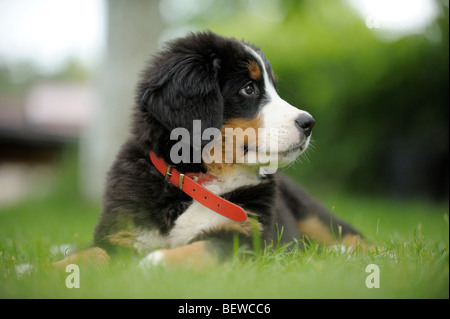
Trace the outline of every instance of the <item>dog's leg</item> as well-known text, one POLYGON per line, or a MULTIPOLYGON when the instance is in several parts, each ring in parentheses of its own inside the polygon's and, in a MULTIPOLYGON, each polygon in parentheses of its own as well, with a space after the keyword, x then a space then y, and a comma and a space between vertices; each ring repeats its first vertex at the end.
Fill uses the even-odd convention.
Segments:
POLYGON ((89 248, 77 251, 71 254, 62 260, 57 262, 52 263, 52 267, 59 268, 65 267, 70 264, 90 264, 94 265, 99 266, 105 265, 109 263, 109 256, 106 251, 98 247, 89 248))
POLYGON ((198 268, 202 268, 214 264, 217 260, 215 257, 213 252, 209 246, 211 244, 207 241, 198 241, 187 245, 172 249, 159 249, 147 255, 139 264, 140 267, 144 268, 157 265, 170 266, 181 265, 185 266, 186 265, 198 268))
POLYGON ((357 246, 364 243, 363 236, 349 224, 341 220, 335 216, 321 204, 310 196, 307 192, 283 176, 279 175, 280 195, 283 202, 294 216, 296 220, 298 232, 303 235, 311 239, 327 245, 342 244, 352 246, 357 246))
POLYGON ((254 218, 249 218, 243 222, 228 222, 203 231, 188 244, 186 245, 170 249, 160 249, 150 253, 139 263, 142 268, 150 267, 156 265, 172 266, 181 265, 189 265, 197 268, 201 268, 209 266, 225 261, 231 257, 237 246, 252 249, 258 240, 260 247, 262 246, 262 237, 261 239, 262 226, 254 218))
POLYGON ((301 234, 306 236, 310 239, 320 242, 326 245, 332 245, 337 243, 352 246, 358 245, 362 240, 362 236, 351 227, 351 226, 330 214, 328 223, 318 217, 313 215, 301 220, 297 221, 297 227, 301 234))

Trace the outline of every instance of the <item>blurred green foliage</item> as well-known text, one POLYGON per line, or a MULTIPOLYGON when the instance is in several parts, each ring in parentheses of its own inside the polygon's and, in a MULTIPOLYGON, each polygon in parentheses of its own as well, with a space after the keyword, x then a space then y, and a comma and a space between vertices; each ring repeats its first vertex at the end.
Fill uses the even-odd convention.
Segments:
POLYGON ((341 187, 354 191, 387 194, 397 196, 420 196, 438 199, 448 198, 448 146, 449 142, 448 53, 448 5, 438 2, 442 11, 439 19, 429 28, 441 36, 439 41, 431 40, 423 34, 404 37, 396 41, 383 41, 371 30, 366 27, 364 20, 342 1, 313 1, 285 0, 281 1, 248 2, 246 7, 241 1, 227 1, 227 10, 214 3, 212 11, 217 13, 227 11, 226 15, 205 14, 196 18, 199 24, 218 33, 252 42, 261 47, 279 78, 278 89, 280 96, 292 104, 308 111, 315 117, 317 123, 313 133, 314 147, 300 165, 293 166, 288 172, 307 183, 314 183, 320 186, 341 187))

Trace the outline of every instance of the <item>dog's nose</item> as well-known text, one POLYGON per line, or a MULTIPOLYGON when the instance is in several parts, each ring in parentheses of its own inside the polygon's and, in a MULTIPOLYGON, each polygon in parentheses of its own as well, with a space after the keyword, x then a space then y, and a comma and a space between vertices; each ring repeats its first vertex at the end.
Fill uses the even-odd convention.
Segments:
POLYGON ((306 113, 299 116, 295 121, 297 126, 300 131, 304 133, 306 137, 309 137, 311 135, 312 129, 315 124, 315 122, 314 118, 310 115, 306 113))

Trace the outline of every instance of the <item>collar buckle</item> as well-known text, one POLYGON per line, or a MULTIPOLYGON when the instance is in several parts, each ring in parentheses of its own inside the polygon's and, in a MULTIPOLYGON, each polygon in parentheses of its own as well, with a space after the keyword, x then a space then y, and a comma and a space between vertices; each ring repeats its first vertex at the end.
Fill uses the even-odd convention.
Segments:
POLYGON ((173 166, 169 164, 168 166, 167 164, 167 167, 165 175, 165 180, 168 181, 170 176, 172 176, 171 170, 173 167, 173 166))
MULTIPOLYGON (((172 165, 168 164, 167 167, 165 174, 165 181, 171 182, 169 181, 170 177, 174 175, 173 174, 171 171, 173 167, 172 165)), ((180 173, 179 175, 178 186, 179 189, 182 190, 182 188, 184 180, 185 174, 180 173)))

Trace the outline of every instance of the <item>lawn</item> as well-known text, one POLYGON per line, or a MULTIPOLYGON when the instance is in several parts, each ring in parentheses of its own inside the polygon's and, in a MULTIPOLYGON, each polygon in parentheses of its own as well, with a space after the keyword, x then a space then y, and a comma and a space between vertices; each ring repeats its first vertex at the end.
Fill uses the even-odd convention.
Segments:
POLYGON ((80 288, 67 288, 66 279, 73 273, 51 268, 50 263, 62 258, 67 248, 82 247, 90 244, 93 230, 100 211, 100 203, 88 203, 78 196, 72 182, 65 177, 53 193, 43 198, 32 198, 12 207, 0 208, 0 298, 290 298, 449 298, 449 238, 448 203, 437 204, 420 201, 403 202, 343 194, 331 193, 318 196, 335 214, 351 222, 373 243, 383 248, 383 252, 344 252, 335 248, 325 248, 313 243, 303 248, 267 250, 255 257, 236 258, 225 264, 202 270, 182 267, 171 269, 157 267, 143 271, 137 268, 139 257, 127 255, 117 256, 110 265, 102 267, 80 266, 79 270, 80 288), (377 265, 379 270, 379 288, 366 288, 366 278, 376 273, 366 271, 366 267, 371 264, 377 265))

